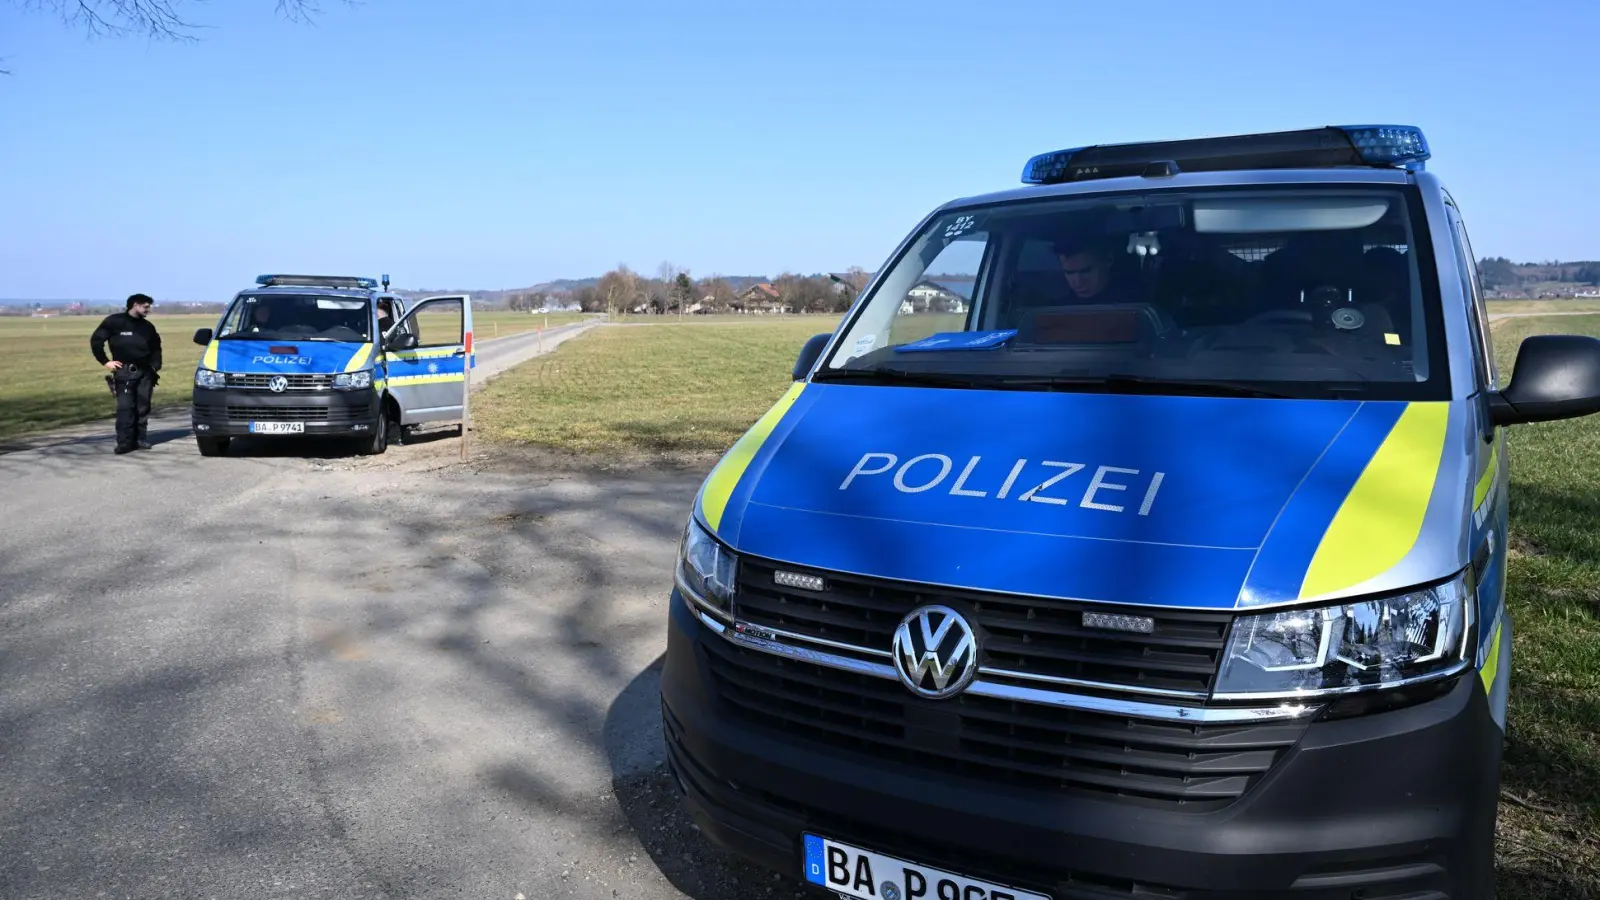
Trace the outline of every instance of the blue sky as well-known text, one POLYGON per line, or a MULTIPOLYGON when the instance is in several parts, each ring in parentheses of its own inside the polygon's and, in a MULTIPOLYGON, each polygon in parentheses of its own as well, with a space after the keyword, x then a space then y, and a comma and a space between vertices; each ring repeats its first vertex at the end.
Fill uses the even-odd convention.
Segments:
POLYGON ((95 40, 15 0, 0 3, 0 163, 0 298, 119 298, 138 290, 166 300, 223 299, 267 270, 391 274, 397 287, 496 289, 601 273, 621 262, 647 272, 669 259, 697 276, 875 268, 925 211, 950 197, 1014 186, 1028 155, 1079 144, 1366 122, 1416 123, 1430 136, 1437 170, 1463 205, 1477 252, 1517 259, 1599 259, 1596 92, 1600 79, 1593 48, 1600 8, 1580 1, 1472 8, 1460 2, 1222 3, 926 2, 596 2, 583 6, 521 0, 366 0, 354 8, 328 0, 314 25, 284 21, 269 0, 180 4, 200 40, 182 45, 133 37, 95 40))

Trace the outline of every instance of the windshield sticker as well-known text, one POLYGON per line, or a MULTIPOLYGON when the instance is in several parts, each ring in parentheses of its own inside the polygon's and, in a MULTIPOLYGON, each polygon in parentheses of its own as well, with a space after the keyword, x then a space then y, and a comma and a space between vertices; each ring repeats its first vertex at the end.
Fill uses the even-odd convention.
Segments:
POLYGON ((984 219, 980 215, 964 214, 957 216, 947 224, 943 232, 943 238, 948 239, 957 238, 975 229, 984 219))
POLYGON ((861 356, 871 351, 875 347, 877 339, 877 334, 867 334, 857 339, 852 352, 852 357, 861 356))
POLYGON ((927 338, 896 347, 896 352, 915 352, 957 350, 995 349, 1001 346, 1017 334, 1016 329, 993 331, 951 332, 937 333, 927 338))

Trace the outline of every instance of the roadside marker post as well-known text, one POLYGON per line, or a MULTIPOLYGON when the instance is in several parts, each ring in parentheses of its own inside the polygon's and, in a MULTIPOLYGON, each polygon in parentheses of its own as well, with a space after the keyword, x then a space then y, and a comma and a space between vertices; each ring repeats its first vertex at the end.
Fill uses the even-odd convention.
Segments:
POLYGON ((474 352, 470 316, 465 321, 463 370, 462 425, 460 448, 461 460, 465 462, 468 458, 468 436, 470 429, 470 413, 469 408, 471 373, 474 352))

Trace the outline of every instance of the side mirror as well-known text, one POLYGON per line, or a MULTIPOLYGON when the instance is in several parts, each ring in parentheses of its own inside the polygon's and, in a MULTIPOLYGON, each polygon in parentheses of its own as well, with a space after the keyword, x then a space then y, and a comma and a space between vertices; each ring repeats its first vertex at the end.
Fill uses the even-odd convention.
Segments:
POLYGON ((205 346, 209 345, 213 337, 213 330, 210 328, 201 328, 194 333, 193 340, 198 345, 205 346))
POLYGON ((392 350, 401 351, 413 349, 417 347, 419 342, 417 337, 414 333, 408 332, 400 332, 392 336, 387 343, 387 349, 392 350))
POLYGON ((1494 425, 1501 426, 1579 417, 1600 411, 1600 339, 1581 335, 1550 335, 1529 336, 1519 347, 1511 380, 1502 391, 1489 395, 1490 414, 1494 425))
POLYGON ((808 339, 802 348, 792 373, 792 379, 796 381, 803 380, 817 361, 833 333, 824 333, 815 335, 808 339))

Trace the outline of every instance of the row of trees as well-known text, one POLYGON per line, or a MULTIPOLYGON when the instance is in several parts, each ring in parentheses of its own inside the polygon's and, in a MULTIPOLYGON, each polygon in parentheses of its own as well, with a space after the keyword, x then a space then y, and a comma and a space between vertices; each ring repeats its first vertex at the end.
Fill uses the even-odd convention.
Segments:
POLYGON ((1536 282, 1555 282, 1600 285, 1600 262, 1591 261, 1526 263, 1517 264, 1504 257, 1490 257, 1479 261, 1478 266, 1481 280, 1487 289, 1512 288, 1536 282))
POLYGON ((549 291, 518 293, 507 299, 513 309, 525 310, 576 303, 584 312, 603 312, 615 315, 640 313, 657 315, 756 312, 828 313, 846 311, 871 276, 857 266, 835 279, 827 274, 801 275, 789 272, 761 285, 739 284, 716 274, 698 280, 687 269, 663 261, 652 276, 640 273, 623 264, 604 274, 597 283, 568 291, 549 291))

